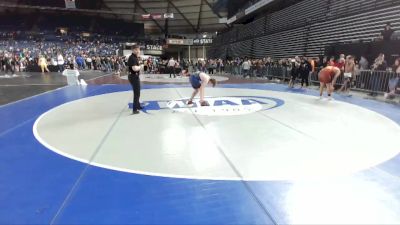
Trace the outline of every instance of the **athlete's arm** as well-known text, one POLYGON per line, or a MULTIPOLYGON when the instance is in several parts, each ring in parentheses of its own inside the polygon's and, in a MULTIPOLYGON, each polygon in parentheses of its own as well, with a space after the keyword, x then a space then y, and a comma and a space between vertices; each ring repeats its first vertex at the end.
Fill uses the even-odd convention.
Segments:
POLYGON ((132 70, 136 72, 141 70, 139 69, 142 67, 138 66, 132 66, 132 70))
POLYGON ((339 68, 335 67, 334 66, 335 73, 334 77, 332 81, 332 85, 335 85, 337 80, 341 74, 341 70, 339 68))

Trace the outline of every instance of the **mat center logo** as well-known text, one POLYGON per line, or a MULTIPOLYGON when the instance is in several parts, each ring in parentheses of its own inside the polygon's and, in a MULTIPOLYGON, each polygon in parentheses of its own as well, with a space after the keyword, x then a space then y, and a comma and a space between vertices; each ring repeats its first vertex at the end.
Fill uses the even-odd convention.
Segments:
MULTIPOLYGON (((193 113, 197 115, 210 116, 226 116, 243 115, 253 113, 258 111, 262 111, 272 109, 280 106, 284 104, 284 100, 273 98, 268 97, 252 96, 233 96, 229 97, 207 97, 204 99, 208 102, 210 106, 205 107, 200 105, 199 99, 194 100, 192 105, 186 105, 188 99, 183 99, 168 101, 150 101, 144 102, 145 109, 144 110, 145 113, 151 113, 151 111, 166 110, 171 110, 175 112, 184 113, 193 113)), ((132 107, 132 104, 129 106, 132 107)))

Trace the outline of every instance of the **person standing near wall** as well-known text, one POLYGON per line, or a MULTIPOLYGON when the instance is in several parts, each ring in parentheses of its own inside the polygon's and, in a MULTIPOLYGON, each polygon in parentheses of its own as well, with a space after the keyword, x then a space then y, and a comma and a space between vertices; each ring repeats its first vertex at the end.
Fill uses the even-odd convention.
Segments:
POLYGON ((353 56, 349 55, 346 59, 344 69, 344 83, 341 89, 340 90, 341 92, 346 93, 350 96, 349 93, 351 86, 351 84, 355 77, 355 60, 353 56))
POLYGON ((293 88, 294 86, 300 71, 300 59, 297 55, 295 58, 291 60, 291 69, 290 76, 291 78, 289 82, 289 88, 293 88))
POLYGON ((245 59, 243 63, 242 62, 242 67, 244 78, 249 77, 250 77, 250 74, 249 74, 251 66, 251 62, 252 61, 245 59))
POLYGON ((384 41, 390 41, 392 36, 394 32, 394 31, 391 27, 391 23, 387 23, 385 26, 384 30, 381 32, 381 36, 380 38, 384 41))
POLYGON ((301 60, 300 70, 301 82, 301 87, 303 87, 305 83, 306 87, 310 86, 309 85, 309 76, 312 69, 311 70, 311 65, 307 60, 304 56, 301 60))
POLYGON ((387 63, 385 59, 385 56, 382 52, 375 60, 373 65, 372 67, 372 71, 373 71, 371 76, 370 85, 372 88, 371 92, 369 95, 373 96, 377 96, 379 91, 382 91, 380 86, 378 85, 381 83, 382 79, 381 75, 383 74, 382 71, 386 71, 387 65, 387 63))

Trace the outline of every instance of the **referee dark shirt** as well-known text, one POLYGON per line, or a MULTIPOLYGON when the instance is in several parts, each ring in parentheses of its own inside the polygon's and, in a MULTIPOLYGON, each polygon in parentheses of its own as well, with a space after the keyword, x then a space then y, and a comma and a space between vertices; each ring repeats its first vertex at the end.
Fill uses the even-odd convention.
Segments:
POLYGON ((129 74, 128 78, 133 90, 133 110, 134 114, 135 112, 137 113, 141 108, 139 100, 140 96, 140 84, 139 71, 133 71, 132 67, 135 66, 139 66, 139 61, 138 57, 134 54, 132 53, 128 60, 129 74))

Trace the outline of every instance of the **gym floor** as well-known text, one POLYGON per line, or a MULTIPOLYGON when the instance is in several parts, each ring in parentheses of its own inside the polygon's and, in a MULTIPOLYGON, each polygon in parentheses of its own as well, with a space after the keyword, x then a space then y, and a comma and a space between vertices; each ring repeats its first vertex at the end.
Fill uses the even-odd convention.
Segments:
POLYGON ((171 78, 164 76, 144 75, 141 96, 145 109, 138 115, 131 115, 132 90, 125 78, 101 73, 84 72, 83 76, 88 86, 66 86, 66 80, 59 74, 40 75, 28 74, 22 77, 0 79, 2 90, 0 115, 0 224, 194 224, 396 224, 400 224, 400 148, 398 142, 400 135, 400 106, 365 98, 334 95, 335 100, 318 99, 316 89, 288 89, 286 85, 268 83, 264 80, 217 76, 220 82, 216 88, 206 88, 206 95, 211 107, 187 107, 184 103, 193 91, 183 78, 171 78))

